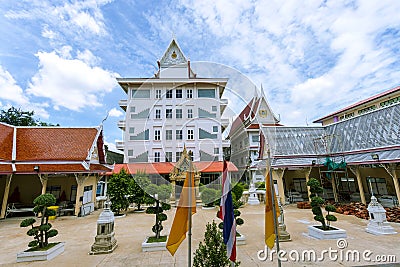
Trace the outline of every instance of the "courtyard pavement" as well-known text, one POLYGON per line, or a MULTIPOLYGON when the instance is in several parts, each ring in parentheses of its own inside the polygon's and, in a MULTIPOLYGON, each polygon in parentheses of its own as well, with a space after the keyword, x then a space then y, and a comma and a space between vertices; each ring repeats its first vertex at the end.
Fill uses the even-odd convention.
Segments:
MULTIPOLYGON (((66 241, 64 253, 47 262, 16 263, 16 254, 27 248, 27 244, 31 239, 26 234, 27 228, 20 228, 19 224, 23 218, 10 218, 0 221, 0 265, 5 266, 166 266, 187 266, 188 256, 187 238, 182 244, 173 258, 167 251, 149 252, 141 252, 141 244, 146 236, 153 235, 151 229, 156 216, 143 213, 128 212, 126 217, 115 219, 115 235, 119 246, 112 254, 87 255, 96 235, 96 221, 100 213, 99 209, 86 217, 62 216, 52 222, 54 228, 59 231, 59 235, 50 241, 66 241)), ((318 240, 307 236, 307 226, 313 224, 313 216, 310 210, 297 209, 295 205, 286 205, 285 210, 285 222, 287 226, 287 231, 291 234, 292 242, 280 242, 280 248, 288 253, 284 256, 288 261, 282 262, 282 266, 354 266, 383 264, 373 260, 378 256, 395 255, 397 263, 400 263, 400 224, 390 223, 399 234, 384 236, 375 236, 365 232, 368 221, 351 216, 335 214, 339 220, 332 225, 347 230, 348 238, 340 244, 346 246, 339 249, 336 240, 318 240), (325 252, 323 261, 301 261, 301 257, 305 250, 314 250, 318 259, 323 250, 331 251, 331 256, 325 252), (346 253, 357 250, 360 254, 360 261, 346 260, 346 253), (367 256, 371 261, 363 261, 364 250, 367 256), (295 261, 297 253, 300 256, 300 261, 295 261)), ((245 223, 237 229, 246 236, 246 244, 237 247, 237 257, 242 266, 277 266, 276 253, 273 262, 269 258, 263 261, 258 258, 258 251, 264 250, 264 205, 254 206, 247 205, 240 209, 245 223)), ((217 209, 207 210, 198 207, 197 212, 193 217, 193 224, 192 249, 193 253, 202 239, 203 241, 206 223, 214 220, 218 223, 220 222, 216 215, 217 209)), ((170 229, 176 209, 172 208, 168 213, 168 219, 164 224, 164 232, 168 233, 170 229)), ((399 266, 399 264, 391 264, 386 266, 399 266)), ((264 257, 263 252, 259 256, 264 257)))

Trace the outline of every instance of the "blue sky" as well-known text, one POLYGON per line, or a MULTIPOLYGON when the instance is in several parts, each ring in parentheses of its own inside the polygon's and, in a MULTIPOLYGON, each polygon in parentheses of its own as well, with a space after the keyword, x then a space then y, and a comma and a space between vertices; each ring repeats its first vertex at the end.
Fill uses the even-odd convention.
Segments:
MULTIPOLYGON (((276 1, 246 0, 196 1, 192 0, 168 1, 93 0, 87 1, 47 1, 43 0, 1 1, 0 10, 0 36, 0 108, 4 109, 13 106, 35 111, 37 118, 64 126, 98 126, 110 110, 110 115, 104 125, 106 141, 112 143, 122 137, 116 121, 123 119, 123 114, 117 102, 127 97, 115 81, 115 77, 151 77, 156 70, 157 61, 162 55, 174 34, 186 56, 193 62, 204 61, 222 64, 247 77, 260 89, 262 85, 271 107, 285 125, 305 125, 318 118, 357 101, 399 85, 400 69, 400 15, 400 1, 339 1, 276 1)), ((229 87, 247 100, 255 91, 251 86, 231 83, 229 87)))

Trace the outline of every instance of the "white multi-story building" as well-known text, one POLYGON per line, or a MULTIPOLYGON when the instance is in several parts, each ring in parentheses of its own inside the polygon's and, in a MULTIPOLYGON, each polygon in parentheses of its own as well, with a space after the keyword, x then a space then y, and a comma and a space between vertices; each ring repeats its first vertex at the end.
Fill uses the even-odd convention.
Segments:
POLYGON ((117 78, 119 84, 127 94, 127 99, 119 102, 122 109, 126 111, 125 120, 119 122, 118 126, 124 131, 124 140, 117 143, 117 148, 124 151, 124 163, 132 163, 177 162, 184 147, 189 151, 193 152, 193 161, 223 161, 223 147, 229 147, 229 141, 222 141, 222 132, 227 125, 227 121, 222 122, 221 117, 227 104, 227 100, 221 98, 228 80, 224 78, 198 78, 191 68, 190 62, 184 55, 175 39, 173 39, 158 64, 159 70, 152 78, 117 78))

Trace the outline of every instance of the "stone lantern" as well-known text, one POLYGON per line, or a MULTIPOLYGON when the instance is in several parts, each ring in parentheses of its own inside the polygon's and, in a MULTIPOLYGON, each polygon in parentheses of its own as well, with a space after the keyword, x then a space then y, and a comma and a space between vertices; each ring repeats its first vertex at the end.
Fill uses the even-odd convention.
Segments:
POLYGON ((279 241, 283 242, 290 241, 291 241, 291 237, 289 233, 286 230, 286 226, 284 220, 284 211, 279 197, 277 196, 279 211, 280 211, 280 215, 278 218, 278 233, 279 241))
POLYGON ((260 203, 259 198, 258 200, 256 189, 253 183, 251 183, 249 190, 249 195, 248 202, 246 202, 250 205, 259 205, 260 203))
POLYGON ((371 201, 368 206, 367 211, 368 209, 370 219, 366 229, 367 232, 373 234, 377 235, 392 234, 397 234, 392 226, 387 222, 386 217, 386 211, 383 207, 377 200, 377 198, 373 195, 372 194, 371 201))
POLYGON ((95 254, 110 253, 114 251, 117 246, 117 242, 114 236, 114 215, 110 208, 111 203, 108 199, 104 204, 105 205, 104 209, 101 213, 97 221, 97 233, 94 244, 92 245, 90 253, 91 255, 95 254))

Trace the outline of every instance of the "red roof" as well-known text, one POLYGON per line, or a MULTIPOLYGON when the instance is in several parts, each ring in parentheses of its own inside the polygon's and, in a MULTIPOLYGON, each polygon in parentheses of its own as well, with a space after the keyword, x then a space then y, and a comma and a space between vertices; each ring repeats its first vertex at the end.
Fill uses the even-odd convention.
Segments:
POLYGON ((374 96, 368 98, 364 100, 357 102, 353 104, 328 115, 316 120, 312 122, 314 123, 320 123, 324 120, 328 118, 332 117, 343 112, 362 105, 369 102, 397 91, 400 90, 400 86, 397 86, 397 87, 390 89, 374 96))
POLYGON ((39 166, 39 173, 52 173, 56 172, 60 173, 71 172, 105 172, 111 169, 103 165, 105 161, 103 148, 102 133, 97 127, 85 128, 40 127, 18 127, 0 123, 0 173, 4 174, 17 173, 34 173, 34 166, 39 166), (98 160, 92 159, 91 150, 97 143, 98 160), (14 141, 14 132, 16 137, 14 141))
MULTIPOLYGON (((135 174, 139 171, 143 171, 147 174, 169 174, 173 169, 176 163, 164 162, 158 162, 154 163, 135 163, 115 164, 114 168, 112 172, 107 173, 107 175, 111 175, 114 173, 119 173, 123 167, 127 172, 131 174, 135 174)), ((221 161, 206 162, 193 162, 197 170, 204 173, 222 172, 223 168, 223 162, 221 161)), ((237 167, 231 162, 228 162, 228 171, 234 172, 238 171, 237 167)))

